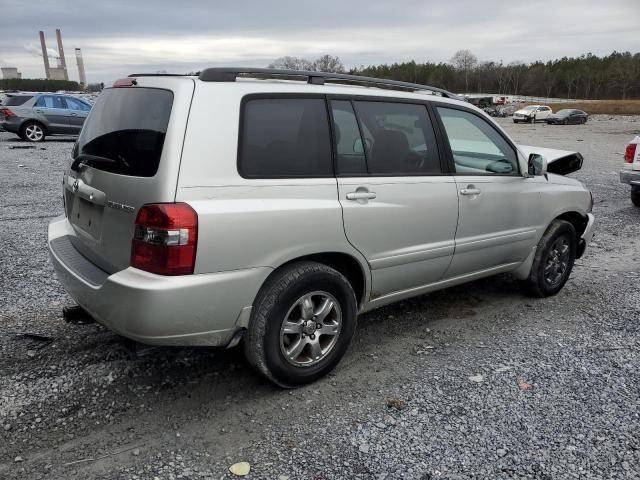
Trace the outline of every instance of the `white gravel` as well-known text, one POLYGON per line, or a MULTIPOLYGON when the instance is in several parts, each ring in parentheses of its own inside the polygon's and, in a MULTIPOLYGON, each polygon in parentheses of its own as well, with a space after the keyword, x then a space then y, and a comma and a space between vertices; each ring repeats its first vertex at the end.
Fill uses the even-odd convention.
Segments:
POLYGON ((564 479, 640 478, 640 260, 640 210, 630 204, 628 188, 618 181, 624 146, 640 129, 640 117, 597 117, 582 126, 513 125, 509 119, 499 120, 519 143, 578 150, 586 156, 583 170, 574 175, 593 189, 598 226, 594 245, 578 263, 565 289, 555 297, 541 300, 525 297, 510 277, 501 276, 406 301, 362 316, 351 351, 333 374, 315 384, 293 391, 281 391, 266 383, 247 366, 238 351, 217 352, 206 349, 157 349, 135 357, 128 342, 96 325, 69 325, 61 320, 61 307, 71 302, 56 281, 46 254, 46 230, 49 219, 62 212, 60 174, 73 143, 57 138, 28 149, 10 133, 0 133, 0 455, 0 479, 170 479, 233 478, 228 466, 246 460, 252 467, 247 478, 284 479, 425 479, 499 478, 564 479), (14 334, 24 332, 50 336, 50 342, 14 334))

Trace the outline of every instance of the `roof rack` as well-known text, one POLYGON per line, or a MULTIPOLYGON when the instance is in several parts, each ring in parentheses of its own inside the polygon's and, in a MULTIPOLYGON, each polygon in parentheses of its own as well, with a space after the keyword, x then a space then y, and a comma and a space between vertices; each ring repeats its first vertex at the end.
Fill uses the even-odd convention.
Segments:
POLYGON ((446 90, 430 86, 387 79, 377 78, 336 73, 279 69, 257 68, 216 67, 204 69, 199 75, 199 80, 207 82, 235 82, 238 76, 264 78, 268 77, 291 78, 306 78, 308 84, 322 85, 326 82, 352 84, 402 90, 417 91, 429 91, 440 96, 449 98, 460 99, 459 96, 446 90))

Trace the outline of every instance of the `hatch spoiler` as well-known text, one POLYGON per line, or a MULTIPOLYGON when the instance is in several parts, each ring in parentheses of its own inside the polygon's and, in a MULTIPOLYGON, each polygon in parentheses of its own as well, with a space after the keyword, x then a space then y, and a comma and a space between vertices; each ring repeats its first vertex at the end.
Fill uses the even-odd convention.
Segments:
POLYGON ((583 156, 578 152, 522 145, 516 146, 527 159, 531 153, 542 155, 547 161, 547 171, 554 174, 565 175, 578 171, 582 168, 583 156))

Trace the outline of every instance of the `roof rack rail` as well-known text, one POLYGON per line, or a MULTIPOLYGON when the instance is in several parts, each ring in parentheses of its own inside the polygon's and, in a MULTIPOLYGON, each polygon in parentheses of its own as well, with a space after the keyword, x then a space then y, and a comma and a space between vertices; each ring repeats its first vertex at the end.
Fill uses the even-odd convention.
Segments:
POLYGON ((307 79, 308 84, 322 85, 326 82, 337 83, 355 84, 365 86, 375 86, 383 88, 408 90, 413 91, 428 91, 441 96, 449 98, 460 99, 461 97, 446 90, 430 86, 394 80, 336 73, 280 69, 258 68, 217 67, 204 69, 199 75, 199 80, 207 82, 235 82, 238 76, 251 76, 259 78, 271 77, 290 78, 302 77, 307 79))

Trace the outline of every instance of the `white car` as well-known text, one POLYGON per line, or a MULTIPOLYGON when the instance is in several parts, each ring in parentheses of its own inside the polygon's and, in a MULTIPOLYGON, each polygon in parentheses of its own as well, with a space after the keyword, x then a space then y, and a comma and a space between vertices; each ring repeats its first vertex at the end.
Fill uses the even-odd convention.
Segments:
POLYGON ((620 179, 622 183, 630 184, 631 188, 631 198, 632 202, 636 207, 640 207, 640 149, 638 146, 640 143, 640 136, 636 136, 626 147, 624 157, 625 163, 625 167, 620 173, 620 179))
POLYGON ((534 123, 537 121, 543 121, 547 119, 553 113, 550 107, 542 105, 531 105, 523 108, 514 112, 513 117, 514 124, 515 123, 523 122, 534 123))

